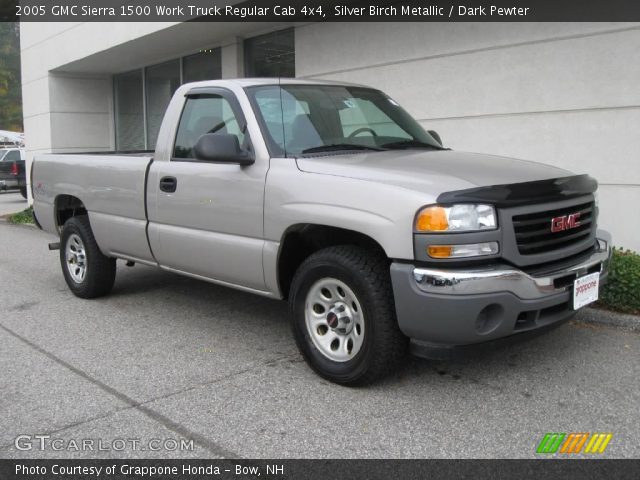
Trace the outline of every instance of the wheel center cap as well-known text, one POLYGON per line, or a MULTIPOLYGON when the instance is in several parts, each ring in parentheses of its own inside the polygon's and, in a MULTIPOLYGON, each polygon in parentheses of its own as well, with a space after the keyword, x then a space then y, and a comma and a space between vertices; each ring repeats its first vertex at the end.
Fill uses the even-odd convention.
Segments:
POLYGON ((330 309, 326 318, 327 324, 331 329, 340 334, 349 334, 353 328, 352 313, 348 306, 342 302, 336 302, 330 309))
POLYGON ((334 312, 330 312, 327 317, 327 323, 330 328, 334 329, 338 326, 339 322, 338 317, 334 312))

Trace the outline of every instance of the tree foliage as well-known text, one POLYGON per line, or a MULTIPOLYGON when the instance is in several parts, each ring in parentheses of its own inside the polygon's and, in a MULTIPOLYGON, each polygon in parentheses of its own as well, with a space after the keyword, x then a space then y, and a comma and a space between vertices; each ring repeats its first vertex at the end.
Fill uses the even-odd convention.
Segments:
POLYGON ((0 22, 0 130, 23 131, 22 103, 21 90, 20 59, 19 34, 19 23, 15 22, 0 22))

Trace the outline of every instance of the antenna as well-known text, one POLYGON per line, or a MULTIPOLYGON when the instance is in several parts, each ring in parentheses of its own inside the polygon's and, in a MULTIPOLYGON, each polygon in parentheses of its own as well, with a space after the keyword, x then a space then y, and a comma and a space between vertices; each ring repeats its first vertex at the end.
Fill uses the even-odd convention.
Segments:
POLYGON ((281 67, 282 63, 280 60, 278 63, 278 87, 280 100, 281 114, 282 135, 284 156, 288 157, 287 153, 286 144, 286 137, 284 121, 284 111, 282 91, 281 76, 281 67))

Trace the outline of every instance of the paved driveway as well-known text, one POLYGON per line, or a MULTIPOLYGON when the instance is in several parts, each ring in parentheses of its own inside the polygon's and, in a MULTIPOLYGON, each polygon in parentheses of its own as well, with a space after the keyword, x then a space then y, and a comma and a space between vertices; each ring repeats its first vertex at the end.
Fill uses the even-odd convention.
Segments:
POLYGON ((0 216, 4 215, 18 212, 23 210, 28 207, 27 201, 23 198, 21 194, 10 190, 11 191, 0 191, 0 216))
POLYGON ((0 457, 193 457, 216 456, 273 457, 531 457, 545 432, 614 432, 606 457, 640 457, 640 381, 640 335, 614 328, 569 324, 544 337, 460 363, 452 364, 410 359, 392 378, 368 388, 352 389, 332 385, 314 375, 300 359, 290 335, 285 304, 143 267, 120 267, 112 296, 94 301, 77 300, 68 290, 58 267, 57 252, 47 251, 48 235, 31 228, 0 224, 0 457), (59 439, 62 451, 44 450, 17 451, 13 441, 20 435, 43 434, 59 439), (150 440, 194 440, 194 450, 150 451, 150 440), (77 451, 72 447, 88 438, 115 447, 126 441, 128 446, 120 451, 77 451), (132 439, 145 451, 134 450, 132 439))

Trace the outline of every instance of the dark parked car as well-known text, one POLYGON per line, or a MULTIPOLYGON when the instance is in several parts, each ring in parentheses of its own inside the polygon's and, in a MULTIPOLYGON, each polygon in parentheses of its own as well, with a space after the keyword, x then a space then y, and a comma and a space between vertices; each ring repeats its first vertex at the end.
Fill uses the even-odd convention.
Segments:
POLYGON ((25 153, 23 149, 15 148, 2 148, 0 151, 0 190, 18 189, 24 198, 27 198, 25 160, 25 153))

